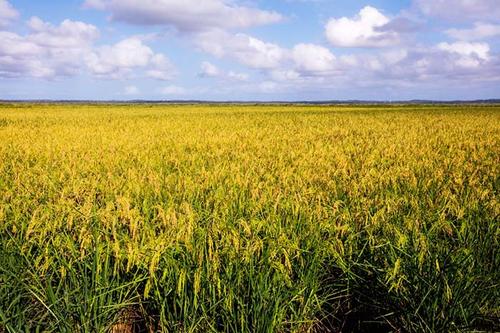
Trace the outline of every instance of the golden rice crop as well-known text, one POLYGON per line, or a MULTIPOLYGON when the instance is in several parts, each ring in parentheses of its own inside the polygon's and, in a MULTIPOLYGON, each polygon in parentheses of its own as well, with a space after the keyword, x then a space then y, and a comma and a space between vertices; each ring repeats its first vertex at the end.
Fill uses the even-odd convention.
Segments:
POLYGON ((5 104, 0 106, 0 331, 116 331, 123 323, 124 313, 135 320, 135 329, 175 332, 316 332, 370 330, 429 332, 498 328, 500 303, 499 204, 498 197, 500 166, 500 106, 315 106, 171 105, 75 105, 5 104))

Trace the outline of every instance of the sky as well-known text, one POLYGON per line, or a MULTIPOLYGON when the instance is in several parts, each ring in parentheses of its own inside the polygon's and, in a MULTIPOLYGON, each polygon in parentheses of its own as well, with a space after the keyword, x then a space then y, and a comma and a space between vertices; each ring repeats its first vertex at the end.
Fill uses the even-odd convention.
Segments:
POLYGON ((426 99, 443 100, 500 98, 500 0, 177 0, 0 0, 0 99, 181 100, 258 100, 262 101, 345 100, 355 99, 388 101, 395 100, 426 99))

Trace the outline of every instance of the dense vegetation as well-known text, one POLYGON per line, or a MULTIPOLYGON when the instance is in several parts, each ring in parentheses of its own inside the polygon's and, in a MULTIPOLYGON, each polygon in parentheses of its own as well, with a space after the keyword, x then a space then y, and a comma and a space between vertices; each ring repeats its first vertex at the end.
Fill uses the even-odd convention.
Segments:
POLYGON ((500 179, 500 106, 379 106, 375 107, 293 106, 29 105, 0 105, 0 331, 97 332, 161 331, 176 332, 322 332, 393 331, 426 332, 498 330, 500 312, 499 191, 500 179))

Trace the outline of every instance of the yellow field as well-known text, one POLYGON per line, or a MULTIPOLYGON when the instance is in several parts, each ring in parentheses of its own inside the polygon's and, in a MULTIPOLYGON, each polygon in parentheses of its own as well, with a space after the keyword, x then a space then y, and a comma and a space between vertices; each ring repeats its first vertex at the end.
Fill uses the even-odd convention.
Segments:
POLYGON ((387 106, 369 107, 313 106, 272 106, 56 105, 0 104, 0 331, 116 331, 122 326, 172 332, 353 332, 363 330, 434 332, 498 328, 500 303, 499 203, 500 167, 500 106, 387 106))

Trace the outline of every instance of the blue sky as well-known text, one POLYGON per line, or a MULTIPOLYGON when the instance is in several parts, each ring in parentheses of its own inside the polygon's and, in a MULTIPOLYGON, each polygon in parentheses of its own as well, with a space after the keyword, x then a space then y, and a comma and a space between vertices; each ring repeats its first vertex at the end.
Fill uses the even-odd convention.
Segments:
POLYGON ((273 100, 322 100, 345 99, 395 100, 414 99, 467 99, 500 98, 500 7, 497 0, 266 0, 37 0, 0 0, 0 99, 68 99, 125 100, 134 99, 273 100))

